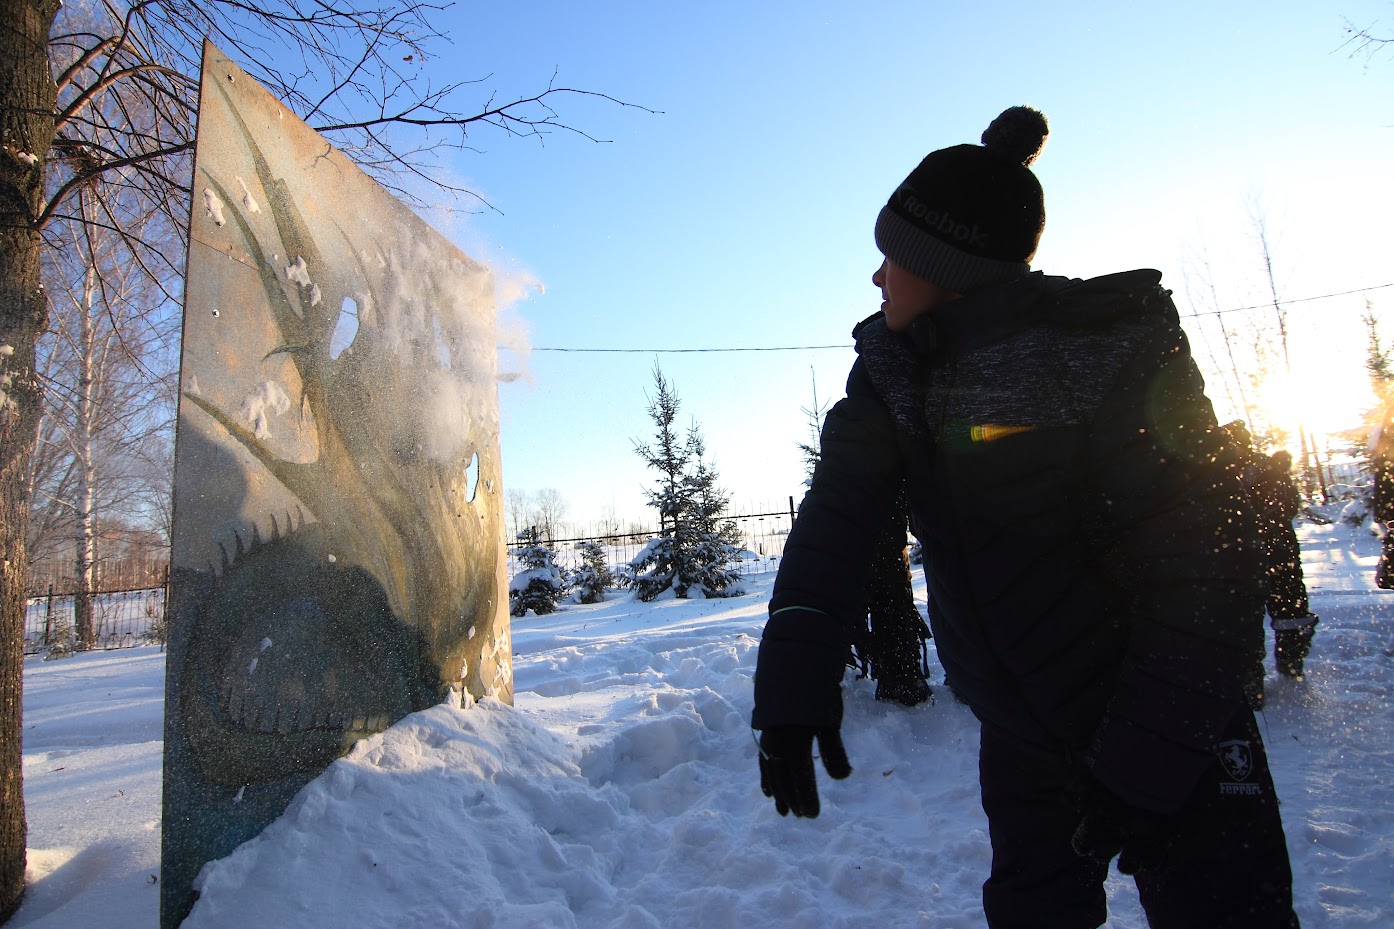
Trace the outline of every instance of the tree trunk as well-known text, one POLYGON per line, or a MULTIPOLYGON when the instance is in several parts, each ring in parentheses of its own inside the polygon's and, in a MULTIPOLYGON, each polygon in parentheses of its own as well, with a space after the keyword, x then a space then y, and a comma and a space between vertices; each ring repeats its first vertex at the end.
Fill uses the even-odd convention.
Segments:
POLYGON ((40 405, 39 385, 34 373, 36 340, 46 317, 47 303, 40 279, 40 235, 34 223, 43 197, 43 164, 54 135, 55 86, 49 68, 47 38, 60 4, 58 0, 0 0, 0 117, 0 553, 0 922, 9 919, 23 894, 27 832, 23 801, 21 708, 23 671, 22 644, 28 569, 25 535, 29 504, 27 495, 30 460, 36 442, 40 405))
MULTIPOLYGON (((89 254, 79 324, 79 338, 77 347, 78 383, 74 447, 77 469, 75 563, 74 620, 78 649, 91 649, 95 643, 95 631, 93 619, 93 507, 94 501, 93 436, 93 375, 95 344, 93 321, 93 294, 96 288, 96 256, 89 254)), ((87 213, 86 197, 83 197, 83 212, 87 213)))

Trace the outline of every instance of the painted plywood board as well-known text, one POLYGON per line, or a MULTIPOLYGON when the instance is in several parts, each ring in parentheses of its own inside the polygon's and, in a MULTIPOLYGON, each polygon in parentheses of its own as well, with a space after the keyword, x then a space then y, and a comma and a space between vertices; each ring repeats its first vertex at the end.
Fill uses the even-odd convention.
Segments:
POLYGON ((162 925, 176 926, 192 900, 191 882, 204 861, 225 855, 279 815, 296 791, 361 738, 458 691, 512 702, 512 689, 499 460, 493 288, 490 272, 440 236, 209 44, 205 48, 191 217, 177 441, 167 706, 162 925))

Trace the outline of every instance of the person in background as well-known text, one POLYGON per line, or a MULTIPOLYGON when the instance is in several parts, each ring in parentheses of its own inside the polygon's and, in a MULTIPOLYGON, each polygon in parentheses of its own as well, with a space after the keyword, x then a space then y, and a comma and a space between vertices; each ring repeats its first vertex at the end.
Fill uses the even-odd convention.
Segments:
POLYGON ((865 614, 865 585, 873 542, 903 485, 910 504, 912 530, 922 545, 933 636, 947 677, 980 721, 980 788, 993 851, 982 903, 992 929, 1096 927, 1106 920, 1105 878, 1111 861, 1133 878, 1152 927, 1290 929, 1299 925, 1291 906, 1291 870, 1266 753, 1243 687, 1262 639, 1264 554, 1235 470, 1234 448, 1216 422, 1176 313, 1156 271, 1136 271, 1085 281, 1046 277, 1029 269, 1045 222, 1042 190, 1030 168, 1048 133, 1043 115, 1016 106, 994 120, 977 144, 932 151, 895 190, 875 221, 875 243, 886 258, 872 277, 883 306, 856 329, 858 355, 843 398, 826 416, 818 464, 785 548, 758 654, 753 713, 761 787, 780 814, 814 818, 821 812, 813 750, 833 779, 853 775, 843 740, 842 680, 849 641, 865 614))
POLYGON ((1377 564, 1375 578, 1376 586, 1382 589, 1394 589, 1394 530, 1394 469, 1394 403, 1387 402, 1380 426, 1371 439, 1370 458, 1374 479, 1372 499, 1372 516, 1382 527, 1382 552, 1377 564))
POLYGON ((1257 492, 1261 522, 1260 527, 1268 562, 1268 596, 1266 607, 1274 633, 1275 663, 1280 674, 1297 679, 1304 677, 1304 661, 1309 653, 1319 617, 1310 612, 1298 541, 1293 522, 1300 511, 1300 497, 1291 473, 1292 455, 1284 450, 1279 450, 1262 459, 1257 492))
MULTIPOLYGON (((1300 547, 1292 521, 1300 510, 1300 496, 1291 475, 1292 454, 1281 450, 1266 456, 1257 449, 1252 434, 1241 419, 1226 424, 1224 428, 1234 443, 1238 452, 1237 473, 1258 519, 1259 533, 1264 547, 1267 596, 1265 605, 1274 633, 1275 662, 1280 674, 1297 679, 1304 677, 1304 666, 1319 618, 1310 612, 1300 557, 1300 547)), ((1264 653, 1261 648, 1256 657, 1256 666, 1249 689, 1250 704, 1255 709, 1263 708, 1264 653)))

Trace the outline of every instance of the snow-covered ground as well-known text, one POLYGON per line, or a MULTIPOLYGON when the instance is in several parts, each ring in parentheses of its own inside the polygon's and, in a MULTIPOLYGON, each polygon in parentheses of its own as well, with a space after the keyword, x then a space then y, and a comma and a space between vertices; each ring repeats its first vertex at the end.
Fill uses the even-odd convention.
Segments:
MULTIPOLYGON (((730 600, 637 602, 620 593, 603 603, 514 621, 517 707, 486 702, 463 711, 437 706, 361 744, 302 791, 284 817, 228 858, 209 866, 188 929, 264 927, 466 927, 640 929, 680 927, 981 927, 979 894, 990 856, 976 785, 976 729, 972 716, 941 688, 936 704, 909 709, 875 703, 870 682, 847 680, 846 744, 856 772, 847 781, 822 784, 824 814, 814 822, 780 818, 759 790, 749 718, 754 660, 772 574, 749 579, 750 595, 730 600)), ((1377 541, 1366 529, 1307 525, 1301 531, 1313 608, 1322 617, 1305 682, 1277 680, 1269 658, 1268 706, 1262 716, 1295 871, 1297 909, 1305 927, 1394 927, 1394 594, 1372 588, 1377 541)), ((157 920, 163 654, 151 647, 25 662, 25 766, 31 888, 10 927, 152 929, 157 920)), ((1110 877, 1111 928, 1146 926, 1130 880, 1110 877)))

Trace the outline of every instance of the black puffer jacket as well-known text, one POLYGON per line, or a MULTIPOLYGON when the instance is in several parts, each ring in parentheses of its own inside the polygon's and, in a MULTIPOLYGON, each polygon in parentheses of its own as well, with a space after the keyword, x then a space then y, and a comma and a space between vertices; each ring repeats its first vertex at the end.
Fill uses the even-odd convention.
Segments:
POLYGON ((807 656, 836 650, 864 606, 858 565, 865 565, 877 515, 892 505, 902 477, 909 491, 913 528, 923 545, 933 631, 947 678, 984 724, 1034 746, 1075 756, 1104 784, 1133 805, 1164 812, 1177 810, 1210 760, 1221 729, 1243 703, 1242 683, 1263 646, 1264 557, 1233 466, 1235 451, 1217 425, 1173 306, 1155 271, 1140 271, 1084 282, 1035 276, 941 306, 902 334, 890 333, 878 315, 857 327, 858 358, 844 398, 828 415, 822 438, 822 458, 785 549, 757 671, 755 725, 832 724, 835 713, 808 680, 807 656))

